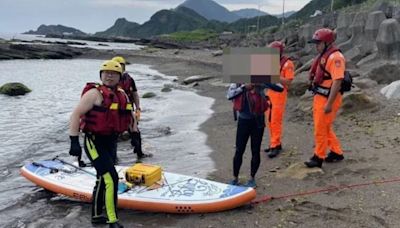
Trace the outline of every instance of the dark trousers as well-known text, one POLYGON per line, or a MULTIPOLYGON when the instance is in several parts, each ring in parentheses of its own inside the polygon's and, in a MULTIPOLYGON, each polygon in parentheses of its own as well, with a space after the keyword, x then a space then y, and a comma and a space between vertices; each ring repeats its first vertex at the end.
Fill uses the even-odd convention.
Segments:
POLYGON ((238 121, 236 139, 236 150, 233 161, 233 173, 234 177, 238 177, 240 169, 242 162, 243 155, 245 151, 248 139, 251 138, 251 150, 252 154, 251 163, 251 177, 255 177, 260 164, 260 149, 263 135, 264 131, 264 125, 259 123, 258 123, 256 119, 244 119, 239 117, 238 121))
POLYGON ((142 148, 142 143, 141 132, 139 131, 137 132, 130 132, 131 138, 131 144, 134 148, 133 153, 137 154, 139 157, 143 155, 142 148))
POLYGON ((118 219, 116 210, 117 206, 118 179, 118 175, 114 166, 112 155, 113 150, 116 149, 116 143, 115 136, 104 136, 88 134, 85 134, 84 147, 86 153, 96 171, 97 180, 93 191, 92 202, 92 216, 97 217, 101 215, 103 211, 103 207, 105 206, 107 218, 109 223, 115 223, 118 219))

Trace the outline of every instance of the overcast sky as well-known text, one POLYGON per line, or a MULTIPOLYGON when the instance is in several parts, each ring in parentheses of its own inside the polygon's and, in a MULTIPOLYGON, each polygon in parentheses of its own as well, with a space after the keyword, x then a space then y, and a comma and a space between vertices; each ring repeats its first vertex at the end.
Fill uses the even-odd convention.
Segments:
MULTIPOLYGON (((79 29, 84 32, 91 33, 102 31, 112 26, 117 18, 125 17, 129 21, 136 22, 141 24, 149 19, 157 10, 174 8, 185 0, 0 0, 0 33, 15 33, 24 32, 32 29, 35 30, 42 24, 50 25, 61 24, 79 29)), ((282 13, 282 6, 283 0, 213 0, 230 10, 234 10, 246 8, 258 8, 260 4, 260 9, 271 14, 277 14, 282 13)), ((285 0, 285 11, 298 10, 312 0, 285 0)))

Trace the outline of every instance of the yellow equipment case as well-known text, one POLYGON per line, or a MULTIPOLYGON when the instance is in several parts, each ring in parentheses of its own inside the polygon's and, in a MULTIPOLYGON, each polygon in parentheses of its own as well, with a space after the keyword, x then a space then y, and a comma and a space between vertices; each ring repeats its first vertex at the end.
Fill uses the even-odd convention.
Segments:
POLYGON ((138 163, 127 169, 126 172, 125 176, 127 181, 131 183, 137 184, 142 184, 148 187, 152 185, 158 181, 161 180, 162 170, 160 166, 148 164, 138 163))

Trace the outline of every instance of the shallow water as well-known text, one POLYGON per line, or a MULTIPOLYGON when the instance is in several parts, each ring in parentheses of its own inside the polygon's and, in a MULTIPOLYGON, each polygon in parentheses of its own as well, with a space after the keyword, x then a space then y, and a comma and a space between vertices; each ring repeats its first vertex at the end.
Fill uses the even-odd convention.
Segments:
MULTIPOLYGON (((0 94, 0 223, 8 227, 53 227, 54 221, 61 220, 70 225, 89 222, 90 206, 77 203, 67 199, 49 194, 19 175, 19 168, 29 162, 42 159, 48 159, 59 155, 72 160, 68 155, 69 146, 68 127, 70 114, 79 100, 80 94, 86 82, 97 81, 99 76, 98 70, 101 60, 13 60, 9 61, 0 61, 0 68, 2 72, 0 79, 0 85, 9 82, 21 82, 33 90, 25 96, 11 97, 0 94), (74 210, 84 210, 84 216, 70 223, 66 216, 74 216, 74 210), (32 211, 39 211, 32 217, 32 211)), ((208 119, 212 112, 213 99, 202 97, 192 91, 175 89, 167 93, 159 92, 165 84, 174 84, 173 77, 164 75, 145 65, 128 65, 127 69, 134 76, 140 94, 147 92, 153 92, 157 94, 155 98, 141 99, 142 113, 142 119, 139 126, 142 132, 144 152, 154 153, 154 157, 144 161, 160 165, 167 171, 204 177, 215 168, 209 156, 211 150, 206 144, 206 135, 199 131, 199 126, 208 119)), ((131 148, 129 142, 120 142, 118 146, 118 155, 122 165, 131 165, 136 160, 131 148)))

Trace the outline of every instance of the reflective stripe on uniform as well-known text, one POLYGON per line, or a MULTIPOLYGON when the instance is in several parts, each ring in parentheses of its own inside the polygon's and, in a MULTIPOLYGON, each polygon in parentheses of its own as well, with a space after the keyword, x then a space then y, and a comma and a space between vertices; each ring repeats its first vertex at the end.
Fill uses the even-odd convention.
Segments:
POLYGON ((95 203, 94 204, 94 208, 95 206, 94 211, 95 215, 93 216, 101 216, 97 214, 98 209, 97 207, 97 203, 99 195, 100 190, 100 186, 102 179, 101 175, 97 180, 97 185, 96 192, 94 198, 95 196, 94 202, 97 202, 95 203))
POLYGON ((92 160, 94 160, 98 158, 99 156, 94 144, 91 140, 90 137, 86 137, 85 143, 86 147, 87 148, 92 160))
POLYGON ((110 110, 117 110, 119 105, 118 103, 112 103, 110 106, 110 110))
POLYGON ((108 172, 103 175, 103 176, 105 184, 105 201, 106 211, 108 219, 108 223, 113 223, 117 221, 117 217, 115 211, 114 194, 115 188, 113 180, 111 174, 108 172))

